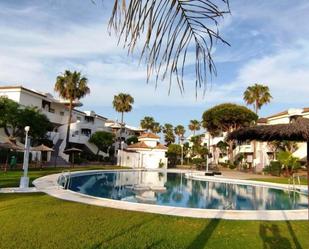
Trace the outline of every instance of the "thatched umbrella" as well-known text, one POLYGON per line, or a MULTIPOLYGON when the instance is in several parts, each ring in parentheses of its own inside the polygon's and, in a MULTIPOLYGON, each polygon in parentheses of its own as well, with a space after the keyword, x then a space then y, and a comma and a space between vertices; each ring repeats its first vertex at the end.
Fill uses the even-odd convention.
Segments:
POLYGON ((79 153, 83 151, 82 150, 74 147, 72 148, 71 148, 64 150, 64 153, 67 154, 71 154, 72 156, 72 164, 74 168, 74 157, 75 153, 79 153))
MULTIPOLYGON (((45 152, 51 152, 55 151, 53 149, 48 147, 43 144, 40 145, 35 147, 33 147, 32 146, 31 151, 37 151, 41 152, 40 158, 40 162, 42 161, 42 153, 45 152)), ((42 163, 40 163, 40 168, 41 166, 42 168, 42 163)))
MULTIPOLYGON (((20 151, 24 151, 24 148, 20 146, 8 139, 5 142, 1 143, 0 144, 0 148, 9 150, 20 151)), ((8 157, 9 153, 7 152, 6 160, 4 168, 5 173, 7 171, 8 157)))
MULTIPOLYGON (((307 168, 308 196, 309 194, 309 119, 300 117, 297 117, 287 124, 265 125, 259 125, 254 127, 242 128, 233 132, 229 134, 228 139, 231 140, 246 141, 246 140, 269 141, 278 141, 285 140, 289 141, 306 142, 307 144, 307 168)), ((308 199, 308 211, 309 209, 309 197, 308 199)))
POLYGON ((53 149, 48 147, 43 144, 40 145, 35 147, 33 147, 32 146, 31 151, 36 151, 47 152, 51 152, 55 151, 53 149))

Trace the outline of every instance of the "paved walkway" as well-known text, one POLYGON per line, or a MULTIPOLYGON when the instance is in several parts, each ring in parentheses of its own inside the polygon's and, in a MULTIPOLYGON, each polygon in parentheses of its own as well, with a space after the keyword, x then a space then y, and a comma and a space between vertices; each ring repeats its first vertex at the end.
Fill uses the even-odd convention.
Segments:
POLYGON ((0 188, 0 193, 34 193, 39 192, 35 187, 32 187, 24 189, 18 188, 0 188))

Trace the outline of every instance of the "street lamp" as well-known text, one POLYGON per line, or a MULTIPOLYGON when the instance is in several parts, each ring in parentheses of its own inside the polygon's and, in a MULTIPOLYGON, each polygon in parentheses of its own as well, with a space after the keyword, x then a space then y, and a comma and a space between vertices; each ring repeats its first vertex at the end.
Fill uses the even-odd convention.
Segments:
POLYGON ((24 189, 29 187, 29 177, 27 176, 28 172, 29 155, 30 143, 30 138, 28 137, 28 133, 30 129, 30 126, 26 126, 24 129, 26 133, 25 142, 24 158, 23 163, 23 169, 24 173, 20 180, 20 188, 24 189))
POLYGON ((184 143, 183 145, 184 139, 183 135, 180 140, 181 142, 180 146, 181 144, 181 165, 183 165, 183 151, 184 143))
POLYGON ((120 149, 121 148, 119 155, 120 166, 122 166, 123 160, 123 153, 124 145, 124 141, 121 141, 120 145, 121 145, 120 149))

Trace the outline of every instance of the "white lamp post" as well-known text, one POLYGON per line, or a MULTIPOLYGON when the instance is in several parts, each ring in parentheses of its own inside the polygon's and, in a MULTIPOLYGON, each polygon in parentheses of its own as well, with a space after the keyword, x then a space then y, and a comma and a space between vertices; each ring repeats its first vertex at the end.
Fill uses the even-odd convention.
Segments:
POLYGON ((121 147, 120 160, 120 166, 122 166, 123 162, 123 153, 124 145, 124 141, 121 141, 121 147))
POLYGON ((183 165, 183 153, 184 141, 184 137, 182 136, 180 140, 181 144, 180 143, 181 147, 181 165, 183 165))
POLYGON ((20 183, 20 188, 28 188, 29 186, 29 177, 27 176, 28 172, 29 153, 30 145, 30 138, 28 137, 28 133, 30 129, 30 126, 26 126, 24 129, 26 133, 25 142, 24 158, 23 162, 23 166, 24 174, 21 178, 20 183))

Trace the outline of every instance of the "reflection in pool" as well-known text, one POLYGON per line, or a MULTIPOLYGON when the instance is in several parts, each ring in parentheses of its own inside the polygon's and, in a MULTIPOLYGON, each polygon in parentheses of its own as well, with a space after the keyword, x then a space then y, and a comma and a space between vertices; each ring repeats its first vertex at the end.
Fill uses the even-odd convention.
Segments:
POLYGON ((85 175, 72 176, 69 188, 74 191, 93 196, 132 202, 145 203, 170 206, 195 208, 210 209, 251 210, 278 210, 301 209, 307 208, 307 196, 296 192, 263 187, 212 182, 186 179, 183 174, 175 173, 152 172, 138 171, 130 172, 107 172, 85 175))

